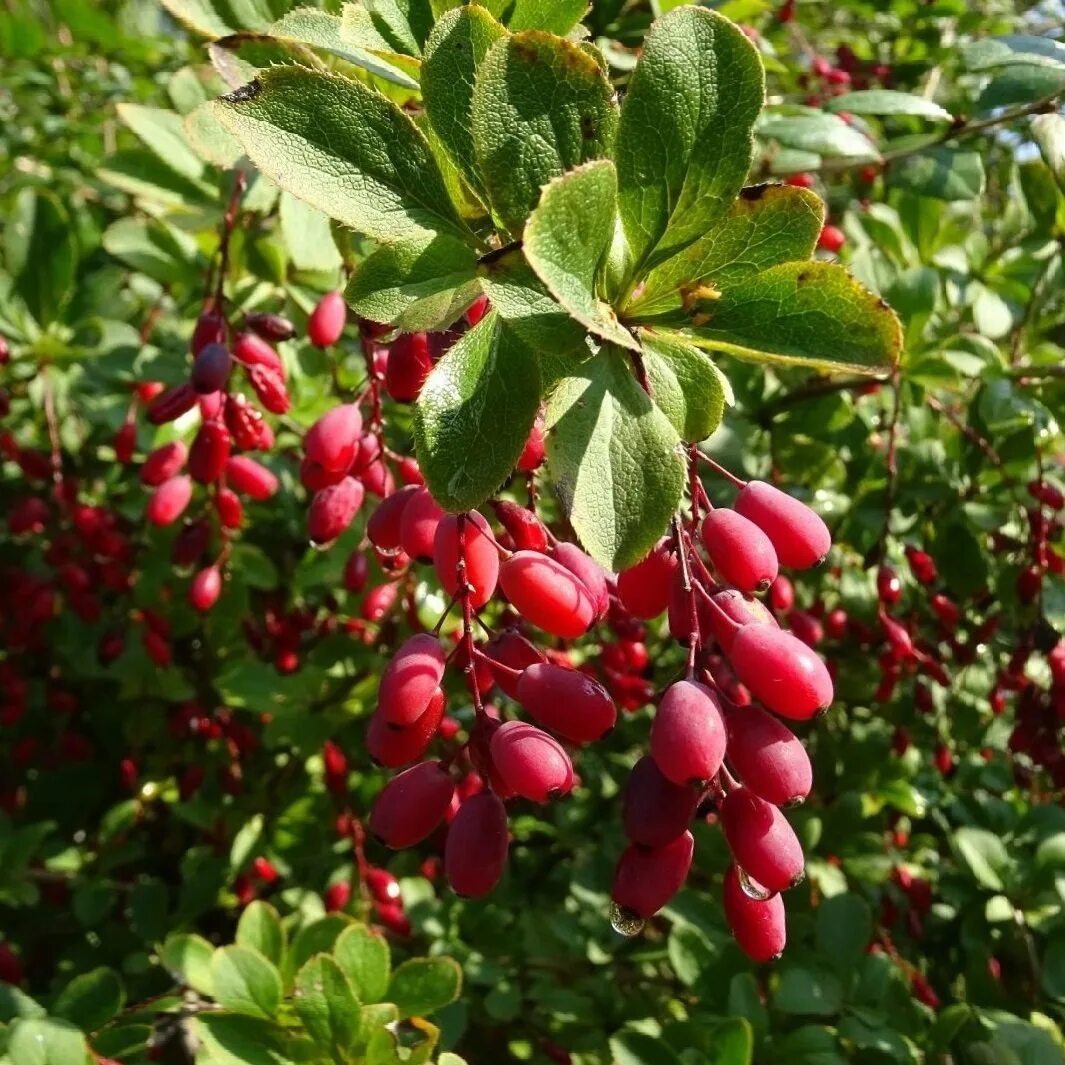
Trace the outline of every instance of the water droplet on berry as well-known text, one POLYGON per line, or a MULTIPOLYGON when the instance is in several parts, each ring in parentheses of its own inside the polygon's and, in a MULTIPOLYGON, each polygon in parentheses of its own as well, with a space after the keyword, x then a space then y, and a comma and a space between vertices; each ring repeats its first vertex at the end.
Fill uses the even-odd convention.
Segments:
POLYGON ((743 893, 749 898, 756 901, 765 901, 772 897, 773 893, 762 886, 755 881, 741 868, 737 866, 738 880, 743 893))
POLYGON ((642 931, 645 925, 644 920, 625 908, 613 902, 610 919, 611 925, 616 932, 625 937, 634 937, 642 931))

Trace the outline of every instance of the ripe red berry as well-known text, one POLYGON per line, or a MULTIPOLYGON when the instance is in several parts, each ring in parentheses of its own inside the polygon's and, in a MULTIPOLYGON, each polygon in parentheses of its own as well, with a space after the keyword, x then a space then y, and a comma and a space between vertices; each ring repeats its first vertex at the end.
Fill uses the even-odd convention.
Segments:
POLYGON ((695 815, 699 800, 699 789, 676 784, 663 775, 653 757, 645 756, 638 761, 630 773, 623 796, 622 821, 625 834, 632 843, 647 847, 662 847, 685 832, 695 815))
POLYGON ((321 348, 330 347, 340 339, 346 322, 347 310, 342 294, 335 291, 326 294, 320 299, 309 317, 307 330, 308 338, 314 346, 321 348))
POLYGON ((424 713, 439 687, 445 671, 446 655, 438 638, 428 633, 421 633, 411 637, 400 647, 387 666, 382 676, 378 696, 378 711, 388 723, 397 726, 410 726, 424 713))
POLYGON ((735 509, 763 530, 771 541, 781 565, 793 568, 805 568, 819 564, 826 557, 831 546, 831 536, 823 520, 809 507, 766 482, 750 481, 736 497, 735 509))
POLYGON ((838 253, 846 242, 846 237, 842 230, 837 226, 830 224, 825 224, 817 240, 818 247, 833 254, 838 253))
POLYGON ((185 383, 173 387, 157 396, 152 402, 147 411, 147 420, 154 425, 159 425, 175 420, 193 408, 197 401, 197 394, 189 383, 185 383))
POLYGON ((224 345, 219 343, 209 343, 195 357, 190 376, 190 382, 195 392, 200 395, 215 393, 223 389, 228 381, 232 367, 232 357, 224 345))
POLYGON ((794 831, 780 810, 745 788, 736 788, 729 793, 720 805, 720 818, 727 841, 737 865, 770 892, 776 893, 794 886, 803 879, 805 863, 801 845, 794 831))
POLYGON ((434 537, 433 561, 438 579, 447 595, 455 595, 458 590, 458 564, 460 556, 460 524, 466 568, 464 576, 466 584, 470 587, 470 602, 473 609, 478 610, 487 603, 495 591, 500 567, 498 550, 487 521, 478 511, 472 511, 463 519, 455 515, 447 515, 437 525, 434 537))
POLYGON ((676 556, 670 552, 671 541, 667 537, 659 542, 647 557, 632 567, 621 572, 617 579, 618 596, 623 606, 638 618, 651 619, 660 616, 668 606, 670 590, 679 565, 676 556))
POLYGON ((534 552, 518 551, 503 563, 500 569, 499 580, 502 590, 516 610, 530 623, 553 635, 565 638, 574 638, 584 634, 591 625, 596 615, 597 605, 586 585, 568 568, 555 559, 534 552))
POLYGON ((408 502, 420 488, 412 485, 398 490, 385 498, 375 509, 367 521, 366 529, 368 538, 375 547, 382 551, 398 551, 401 545, 402 519, 403 512, 408 502))
POLYGON ((450 774, 439 762, 423 762, 404 771, 392 779, 377 796, 370 815, 369 826, 371 833, 390 848, 400 849, 416 845, 428 837, 442 822, 448 811, 454 792, 454 787, 450 774))
POLYGON ((403 334, 396 338, 389 347, 384 381, 387 392, 396 402, 412 402, 416 400, 433 366, 428 334, 423 332, 403 334))
POLYGON ((505 808, 500 798, 490 791, 483 791, 463 801, 449 828, 444 853, 444 872, 449 885, 457 894, 467 897, 481 897, 492 891, 502 876, 506 864, 509 847, 509 835, 505 808))
POLYGON ((437 528, 445 514, 427 489, 417 487, 403 506, 400 518, 400 544, 407 555, 414 559, 427 562, 432 561, 437 528))
POLYGON ((187 475, 181 475, 170 478, 157 487, 150 498, 146 508, 146 517, 150 523, 160 526, 170 525, 180 517, 190 502, 192 493, 192 481, 187 475))
POLYGON ((274 348, 259 336, 249 332, 241 332, 234 342, 232 354, 235 359, 247 368, 260 367, 283 381, 285 376, 284 364, 274 348))
POLYGON ((524 671, 528 666, 545 661, 544 657, 533 644, 514 630, 505 630, 491 640, 486 649, 489 657, 506 668, 494 669, 493 674, 497 684, 510 698, 517 700, 518 685, 520 678, 512 675, 511 670, 524 671))
POLYGON ((541 466, 545 457, 545 445, 542 418, 538 416, 532 427, 522 452, 517 462, 517 469, 523 472, 533 472, 541 466))
POLYGON ((640 918, 649 918, 667 904, 680 889, 687 877, 691 864, 694 848, 694 839, 690 832, 686 831, 663 847, 652 848, 630 845, 622 854, 615 871, 612 893, 613 901, 624 910, 640 918))
POLYGON ((346 473, 354 463, 358 454, 360 438, 362 431, 362 417, 357 404, 346 404, 334 408, 319 418, 306 432, 303 443, 304 451, 308 459, 331 473, 346 473))
POLYGON ((737 867, 733 864, 725 874, 723 900, 726 919, 739 946, 754 962, 761 963, 775 959, 783 952, 786 942, 786 925, 783 899, 779 894, 765 900, 755 898, 743 887, 737 867))
POLYGON ((234 492, 227 488, 220 488, 215 499, 216 508, 221 525, 227 529, 234 529, 239 528, 243 520, 243 506, 239 498, 234 492))
POLYGON ((212 566, 201 570, 195 576, 190 587, 189 595, 191 603, 196 610, 203 612, 210 610, 217 601, 221 593, 222 585, 222 577, 218 566, 212 566))
POLYGON ((375 713, 370 720, 366 737, 366 749, 374 761, 388 768, 398 768, 420 759, 424 754, 437 731, 444 714, 445 702, 444 692, 438 689, 430 699, 425 712, 409 726, 398 728, 389 724, 381 713, 375 713))
POLYGON ((231 452, 231 438, 226 426, 220 421, 205 421, 198 431, 189 453, 189 471, 193 479, 203 484, 213 483, 219 479, 225 470, 231 452))
POLYGON ((545 662, 538 662, 526 668, 518 681, 516 691, 518 702, 544 727, 572 742, 580 744, 598 740, 615 725, 616 707, 606 690, 593 678, 582 672, 545 662))
POLYGON ((482 293, 470 306, 465 313, 467 323, 471 328, 476 325, 482 319, 489 309, 489 304, 488 297, 482 293))
POLYGON ((878 570, 876 580, 878 597, 882 603, 889 606, 897 604, 900 600, 902 595, 902 584, 894 569, 883 564, 878 570))
POLYGON ((809 189, 814 186, 815 180, 813 174, 803 172, 792 174, 785 178, 785 183, 790 186, 805 189, 809 189))
POLYGON ((706 611, 709 631, 717 641, 722 651, 729 653, 738 630, 735 626, 756 625, 767 625, 779 629, 778 621, 759 600, 747 596, 735 589, 727 589, 716 593, 712 598, 715 607, 706 611))
POLYGON ((573 768, 569 757, 558 741, 543 731, 524 722, 513 720, 505 723, 495 730, 490 741, 490 752, 493 765, 509 792, 535 802, 542 803, 570 791, 573 784, 573 768))
POLYGON ((124 465, 131 461, 136 447, 137 432, 136 425, 133 421, 125 421, 116 433, 113 443, 116 459, 120 463, 124 465))
POLYGON ((659 769, 673 784, 684 785, 710 780, 718 773, 725 755, 726 734, 719 704, 712 690, 701 684, 683 680, 670 685, 662 698, 650 731, 650 751, 659 769))
POLYGON ((323 896, 323 903, 326 914, 343 911, 351 900, 351 885, 347 880, 341 880, 329 886, 323 896))
POLYGON ((190 342, 190 350, 193 356, 197 356, 205 347, 211 344, 224 344, 226 337, 226 321, 224 315, 209 305, 204 308, 197 321, 190 342))
POLYGON ((794 586, 786 576, 779 575, 769 589, 769 604, 772 610, 781 613, 786 613, 793 608, 795 600, 794 586))
POLYGON ((308 512, 308 534, 313 542, 320 545, 330 543, 343 533, 352 523, 362 504, 365 492, 361 482, 351 477, 345 477, 341 482, 316 492, 308 512))
POLYGON ((254 332, 265 340, 282 341, 292 338, 295 334, 295 327, 289 319, 277 314, 266 312, 251 312, 245 315, 245 324, 254 332))
POLYGON ((284 380, 280 374, 263 366, 256 365, 248 368, 248 378, 259 400, 266 409, 272 413, 280 415, 285 414, 290 406, 290 398, 284 380))
POLYGON ((938 576, 937 568, 931 556, 926 552, 908 545, 904 551, 912 571, 919 583, 926 585, 934 583, 938 576))
POLYGON ((767 625, 748 625, 738 630, 729 653, 729 658, 739 680, 750 690, 751 694, 769 709, 785 717, 803 720, 817 715, 830 705, 833 697, 833 684, 824 663, 816 653, 790 633, 767 625))
POLYGON ((755 706, 725 709, 725 721, 728 738, 728 761, 750 791, 776 806, 794 805, 806 798, 812 786, 812 768, 809 757, 801 741, 777 718, 755 706))
POLYGON ((548 547, 548 534, 546 528, 533 511, 507 500, 500 500, 493 503, 493 509, 511 539, 516 550, 528 550, 544 553, 548 547))
POLYGON ((769 537, 754 523, 736 511, 719 508, 708 513, 701 526, 701 537, 715 571, 721 582, 746 593, 765 592, 777 577, 778 559, 769 537))
POLYGON ((188 450, 181 441, 173 441, 153 450, 146 458, 140 470, 140 479, 143 484, 149 486, 157 486, 181 472, 187 460, 188 450))
POLYGON ((578 578, 590 594, 595 608, 595 621, 604 617, 609 607, 609 588, 605 572, 593 559, 582 551, 574 544, 562 541, 555 545, 553 553, 554 558, 578 578))
POLYGON ((227 462, 225 472, 228 483, 233 489, 258 501, 266 501, 277 491, 278 481, 275 475, 263 465, 245 456, 233 456, 227 462))

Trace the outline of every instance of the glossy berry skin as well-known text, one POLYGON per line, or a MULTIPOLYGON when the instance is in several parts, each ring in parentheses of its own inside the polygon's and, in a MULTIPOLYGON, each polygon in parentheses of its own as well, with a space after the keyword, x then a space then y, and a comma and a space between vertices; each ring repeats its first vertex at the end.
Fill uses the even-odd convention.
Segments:
POLYGON ((577 745, 599 739, 615 726, 616 706, 607 691, 593 678, 582 672, 542 661, 525 668, 517 684, 517 701, 543 726, 577 745))
POLYGON ((417 488, 403 507, 400 522, 400 544, 405 552, 413 559, 426 562, 432 561, 437 527, 446 515, 426 488, 417 488))
POLYGON ((506 695, 517 701, 520 677, 515 677, 508 671, 513 670, 524 671, 528 666, 544 662, 544 656, 531 642, 514 630, 505 630, 493 639, 486 648, 487 655, 507 669, 493 669, 496 682, 506 695))
POLYGON ((801 741, 777 718, 756 706, 725 709, 725 721, 728 738, 728 756, 730 764, 739 775, 748 789, 774 806, 792 806, 804 800, 812 787, 812 768, 809 757, 801 741))
POLYGON ((580 580, 591 596, 595 609, 595 621, 604 617, 609 607, 609 590, 606 573, 598 563, 572 543, 561 541, 555 545, 553 557, 580 580))
POLYGON ((384 381, 386 391, 396 402, 412 402, 416 400, 433 366, 428 334, 421 332, 404 334, 395 339, 389 348, 384 381))
POLYGON ((346 323, 347 310, 342 294, 334 291, 326 294, 319 301, 309 317, 307 330, 308 338, 313 345, 320 348, 330 347, 340 339, 346 323))
POLYGON ((259 400, 266 409, 272 413, 280 415, 285 414, 290 406, 290 398, 282 376, 278 373, 263 366, 250 366, 247 372, 249 380, 259 400))
POLYGON ((651 917, 667 904, 680 889, 688 875, 694 850, 694 838, 690 832, 686 831, 663 847, 649 848, 631 845, 623 852, 616 868, 612 892, 612 900, 625 910, 643 919, 651 917))
POLYGON ((439 639, 428 633, 413 635, 397 651, 383 673, 378 694, 378 712, 390 725, 405 726, 413 724, 425 711, 440 685, 445 670, 446 656, 439 639))
POLYGON ((878 569, 876 580, 878 598, 882 603, 889 606, 897 604, 900 600, 902 595, 902 584, 895 570, 885 564, 878 569))
POLYGON ((490 752, 493 765, 509 792, 537 803, 542 803, 569 792, 573 785, 573 768, 569 757, 558 741, 543 731, 525 722, 514 720, 505 723, 495 730, 490 741, 490 752))
POLYGON ((189 382, 173 387, 157 396, 150 405, 147 411, 147 420, 154 425, 159 425, 176 420, 195 406, 197 401, 197 394, 189 382))
POLYGON ((412 724, 404 728, 397 728, 389 724, 380 713, 375 713, 370 720, 366 736, 366 750, 377 764, 390 768, 400 768, 421 758, 436 734, 444 714, 445 704, 444 693, 438 689, 432 696, 424 713, 412 724))
POLYGON ((341 482, 317 492, 312 500, 308 515, 308 533, 312 541, 317 544, 331 543, 350 526, 362 504, 365 492, 361 481, 346 476, 341 482))
POLYGON ((170 525, 180 517, 190 502, 192 494, 192 479, 185 475, 181 475, 170 478, 157 487, 147 503, 146 516, 150 523, 160 526, 170 525))
POLYGON ((748 625, 738 631, 729 653, 729 658, 737 677, 766 708, 784 717, 805 721, 828 708, 833 698, 833 685, 825 664, 814 651, 788 632, 767 625, 748 625))
POLYGON ((272 346, 260 337, 250 332, 241 332, 236 338, 233 348, 233 357, 247 368, 260 368, 268 371, 283 381, 285 376, 284 366, 280 357, 272 346))
POLYGON ((493 507, 497 516, 511 539, 516 550, 526 550, 544 553, 548 547, 548 536, 546 528, 533 511, 507 500, 501 500, 494 503, 493 507))
POLYGON ((357 404, 345 404, 334 408, 319 418, 306 432, 303 443, 306 458, 331 473, 345 473, 351 468, 359 451, 359 442, 362 431, 362 418, 357 404))
POLYGON ((818 247, 833 254, 839 253, 846 241, 845 233, 838 227, 831 224, 826 224, 822 229, 817 242, 818 247))
POLYGON ((391 849, 400 849, 416 845, 424 840, 443 822, 454 793, 454 786, 450 774, 439 762, 423 762, 404 771, 388 782, 375 800, 369 820, 369 831, 391 849))
POLYGON ((434 536, 433 560, 438 580, 447 595, 455 595, 458 590, 458 564, 460 556, 460 534, 463 542, 463 553, 466 565, 465 580, 472 589, 470 596, 471 607, 476 610, 484 606, 492 596, 497 585, 499 570, 499 553, 487 521, 480 513, 472 510, 460 524, 460 516, 447 515, 438 523, 434 536))
POLYGON ((720 805, 719 812, 726 839, 738 866, 770 892, 784 891, 800 882, 804 875, 804 857, 801 844, 787 820, 778 808, 766 802, 742 786, 731 791, 720 805))
POLYGON ((401 546, 403 512, 407 504, 419 488, 413 485, 402 488, 383 499, 376 507, 368 519, 366 529, 368 538, 375 547, 383 551, 398 551, 401 546))
POLYGON ((232 367, 232 358, 229 351, 222 344, 212 343, 205 346, 195 358, 190 375, 190 381, 196 393, 202 395, 217 392, 224 388, 229 378, 232 367))
POLYGON ((194 480, 202 484, 209 484, 218 480, 222 475, 230 456, 231 444, 230 434, 222 422, 216 420, 204 422, 196 434, 189 455, 189 471, 194 480))
POLYGON ((227 463, 225 473, 228 484, 236 491, 258 501, 266 501, 278 490, 278 478, 263 465, 245 456, 232 456, 227 463))
POLYGON ((583 635, 596 617, 597 604, 587 587, 574 573, 555 559, 534 552, 518 551, 500 566, 500 586, 515 609, 530 623, 553 635, 571 639, 583 635))
POLYGON ((220 488, 215 500, 216 508, 222 526, 227 529, 234 529, 239 528, 243 520, 243 506, 238 496, 228 488, 220 488))
POLYGON ((823 520, 809 507, 766 482, 751 481, 739 493, 735 502, 735 510, 764 530, 775 549, 780 565, 800 569, 818 565, 827 555, 831 546, 831 535, 823 520))
POLYGON ((662 698, 650 731, 650 749, 657 766, 666 777, 678 786, 709 780, 717 774, 725 755, 726 731, 719 704, 712 690, 701 684, 683 680, 670 685, 662 698))
POLYGON ((540 467, 544 460, 546 451, 545 447, 543 427, 540 419, 537 419, 532 428, 517 463, 517 469, 523 472, 531 473, 540 467))
POLYGON ((779 956, 783 951, 786 944, 786 930, 784 902, 779 894, 763 901, 752 898, 743 891, 738 870, 733 864, 725 875, 723 897, 725 917, 738 944, 747 956, 757 963, 767 962, 779 956))
POLYGON ((623 606, 631 613, 640 619, 650 619, 660 616, 668 606, 670 589, 679 566, 676 556, 670 552, 670 539, 662 539, 646 558, 632 567, 621 572, 617 579, 617 592, 623 606))
POLYGON ((701 537, 713 567, 721 582, 746 593, 765 592, 776 578, 778 566, 776 553, 767 535, 754 523, 735 511, 719 508, 710 512, 701 525, 701 537))
POLYGON ((465 799, 449 827, 444 853, 444 875, 452 889, 461 896, 474 898, 484 896, 493 890, 502 876, 506 865, 509 847, 509 836, 506 812, 503 802, 493 792, 484 791, 465 799))
POLYGON ((197 320, 190 342, 190 351, 194 357, 199 355, 209 344, 224 344, 226 337, 226 324, 225 317, 215 309, 208 307, 201 314, 197 320))
POLYGON ((645 756, 635 764, 626 783, 622 803, 622 823, 626 835, 631 842, 646 847, 663 847, 684 833, 694 817, 699 803, 699 791, 693 787, 677 785, 663 775, 653 757, 645 756))
POLYGON ((141 483, 148 486, 157 486, 180 473, 184 467, 188 457, 188 450, 183 442, 173 441, 154 449, 146 458, 140 470, 141 483))
POLYGON ((220 570, 215 565, 199 571, 194 578, 189 591, 190 602, 197 611, 204 612, 210 610, 218 600, 222 589, 222 578, 220 570))
POLYGON ((728 589, 715 593, 712 598, 714 605, 706 611, 709 631, 717 641, 723 652, 729 653, 738 631, 736 626, 755 625, 766 625, 779 628, 779 624, 773 614, 758 600, 749 597, 735 589, 728 589))

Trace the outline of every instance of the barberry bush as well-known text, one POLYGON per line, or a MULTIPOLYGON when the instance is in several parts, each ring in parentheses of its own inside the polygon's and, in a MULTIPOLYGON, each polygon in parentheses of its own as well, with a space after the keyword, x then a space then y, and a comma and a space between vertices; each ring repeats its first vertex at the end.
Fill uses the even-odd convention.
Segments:
POLYGON ((704 6, 621 0, 354 0, 302 6, 287 0, 25 0, 2 20, 0 287, 0 1061, 5 1065, 555 1062, 564 1065, 946 1062, 1046 1065, 1065 1061, 1065 469, 1062 296, 1065 213, 1065 56, 1060 5, 950 0, 732 0, 704 6))

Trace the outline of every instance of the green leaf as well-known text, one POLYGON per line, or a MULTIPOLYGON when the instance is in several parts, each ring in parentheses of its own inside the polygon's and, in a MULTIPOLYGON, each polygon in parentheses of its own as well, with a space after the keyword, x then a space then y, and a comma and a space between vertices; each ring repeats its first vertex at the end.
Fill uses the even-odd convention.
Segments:
POLYGON ((1053 174, 1060 187, 1065 191, 1065 118, 1058 113, 1036 115, 1031 121, 1032 132, 1044 161, 1053 174))
POLYGON ((523 243, 526 258, 551 293, 570 314, 600 338, 634 350, 639 350, 639 343, 618 321, 612 308, 596 296, 597 271, 614 237, 617 199, 616 172, 610 160, 598 160, 574 169, 545 185, 539 203, 528 220, 523 243))
POLYGON ((992 77, 976 101, 976 109, 981 112, 988 112, 1000 107, 1031 103, 1051 96, 1065 89, 1065 67, 1025 64, 1001 67, 992 77))
POLYGON ((644 319, 681 309, 688 295, 702 283, 708 282, 716 287, 733 283, 781 263, 808 260, 814 252, 825 218, 825 202, 813 192, 785 185, 764 184, 743 189, 724 217, 704 236, 687 248, 652 270, 624 310, 626 318, 644 319))
POLYGON ((998 892, 1004 891, 1013 873, 1013 862, 1000 836, 988 830, 967 826, 958 829, 951 838, 952 846, 959 859, 982 887, 998 892))
POLYGON ((479 505, 497 490, 513 470, 525 444, 541 400, 541 379, 536 355, 493 311, 460 339, 435 366, 424 385, 415 410, 414 433, 419 462, 429 488, 441 506, 456 513, 479 505))
POLYGON ((1041 970, 1041 979, 1043 987, 1047 995, 1054 999, 1065 1000, 1065 933, 1060 932, 1050 938, 1043 959, 1041 970))
POLYGON ((471 5, 447 12, 436 24, 427 42, 422 72, 422 88, 426 112, 433 128, 451 159, 469 185, 474 189, 483 192, 470 131, 474 90, 477 75, 489 48, 507 32, 481 6, 471 5))
POLYGON ((344 973, 333 958, 324 954, 319 954, 306 963, 296 976, 293 1004, 299 1017, 308 1033, 318 1046, 344 1060, 345 1054, 358 1040, 361 1027, 361 1007, 358 998, 344 973))
POLYGON ((347 298, 356 313, 375 322, 387 323, 406 331, 434 330, 450 325, 478 296, 480 287, 477 277, 477 255, 467 244, 450 236, 441 234, 429 240, 410 241, 381 247, 363 261, 354 274, 347 290, 347 298))
POLYGON ((61 991, 52 1006, 51 1013, 76 1025, 85 1032, 92 1032, 104 1026, 119 1013, 125 1000, 125 993, 121 979, 112 969, 100 967, 74 977, 61 991))
POLYGON ((275 964, 280 964, 284 951, 286 938, 279 914, 273 906, 260 900, 255 900, 243 910, 238 923, 235 940, 237 945, 254 950, 275 964))
POLYGON ((843 893, 824 900, 817 909, 816 920, 817 947, 830 964, 846 973, 858 966, 864 956, 873 932, 872 914, 868 903, 857 894, 843 893))
POLYGON ((177 981, 208 997, 214 997, 214 988, 211 973, 211 967, 214 949, 208 941, 199 935, 191 934, 173 934, 166 939, 160 951, 160 959, 163 965, 177 981))
POLYGON ((118 117, 170 168, 189 180, 198 181, 204 176, 204 164, 192 150, 185 132, 182 117, 176 113, 166 109, 128 103, 118 103, 117 108, 118 117))
POLYGON ((221 17, 210 0, 161 0, 162 6, 182 24, 197 33, 210 38, 222 37, 231 32, 234 28, 221 17))
POLYGON ((526 219, 539 198, 541 187, 576 165, 609 154, 618 123, 610 85, 595 59, 575 44, 537 31, 528 31, 501 39, 490 48, 478 71, 472 102, 472 134, 477 167, 494 212, 506 230, 519 235, 526 219))
POLYGON ((165 284, 177 282, 188 277, 195 264, 189 259, 193 251, 173 229, 158 221, 130 217, 118 219, 103 234, 102 243, 108 253, 132 267, 165 284))
POLYGON ((828 99, 824 105, 826 110, 835 113, 843 112, 866 115, 891 116, 897 115, 921 117, 936 121, 952 121, 953 117, 949 111, 925 97, 895 90, 875 89, 856 91, 828 99))
POLYGON ((662 535, 679 502, 685 479, 685 463, 678 451, 679 437, 665 416, 651 402, 628 369, 626 354, 609 347, 559 382, 547 405, 547 450, 550 472, 570 521, 586 551, 606 568, 616 572, 641 560, 662 535))
POLYGON ((364 925, 353 925, 345 930, 336 941, 333 950, 334 958, 351 983, 361 1001, 368 1003, 380 1002, 386 994, 389 982, 390 964, 390 952, 387 939, 364 925))
POLYGON ((806 365, 822 370, 838 369, 865 373, 886 371, 898 360, 901 344, 901 328, 897 317, 884 301, 862 287, 837 264, 811 262, 781 264, 724 290, 719 298, 703 305, 708 321, 687 334, 693 344, 757 362, 806 365))
POLYGON ((234 1014, 203 1012, 195 1017, 195 1030, 209 1054, 210 1065, 293 1065, 285 1031, 274 1024, 256 1017, 234 1014))
POLYGON ((590 5, 588 0, 515 0, 510 10, 507 20, 508 29, 515 32, 523 30, 542 30, 561 37, 567 35, 582 18, 590 5))
POLYGON ((184 116, 182 124, 184 134, 192 150, 203 160, 215 166, 230 169, 238 163, 243 154, 240 144, 231 135, 220 122, 209 101, 184 116))
POLYGON ((281 231, 289 259, 297 270, 328 272, 339 270, 343 262, 334 240, 327 215, 286 191, 281 191, 279 211, 281 231))
POLYGON ((246 947, 234 945, 217 949, 212 957, 211 974, 215 998, 221 1006, 239 1013, 266 1018, 274 1016, 280 1004, 282 992, 281 980, 276 968, 259 952, 246 947))
POLYGON ((680 1065, 680 1060, 666 1043, 643 1032, 623 1030, 610 1038, 609 1044, 613 1065, 680 1065))
POLYGON ((11 1065, 88 1065, 92 1059, 84 1036, 80 1030, 64 1021, 47 1018, 22 1019, 16 1021, 11 1027, 7 1055, 11 1065))
POLYGON ((729 1019, 713 1028, 712 1037, 713 1052, 708 1056, 708 1065, 751 1065, 754 1053, 754 1037, 751 1024, 743 1017, 729 1019))
MULTIPOLYGON (((352 924, 350 919, 340 914, 329 914, 302 927, 295 936, 292 946, 286 959, 286 973, 293 973, 315 954, 331 952, 341 936, 352 924)), ((366 1001, 367 997, 361 988, 355 984, 362 1000, 366 1001)))
POLYGON ((982 39, 962 46, 962 57, 969 70, 983 71, 1003 66, 1020 65, 1039 65, 1065 68, 1065 44, 1046 37, 1019 35, 1007 35, 1002 37, 982 39))
POLYGON ((30 313, 41 326, 47 326, 58 316, 71 295, 77 266, 78 250, 71 219, 57 198, 42 190, 24 188, 19 192, 7 217, 4 232, 4 248, 7 272, 13 277, 15 291, 24 301, 30 313))
POLYGON ((979 152, 959 150, 947 147, 936 147, 910 156, 891 164, 888 174, 891 184, 907 189, 920 195, 947 201, 971 201, 982 195, 985 183, 985 175, 982 157, 979 152))
POLYGON ((386 244, 443 230, 465 237, 467 233, 447 195, 444 183, 426 140, 410 118, 388 100, 355 81, 290 65, 265 70, 255 82, 213 103, 222 122, 242 144, 251 161, 280 186, 335 219, 386 244))
POLYGON ((401 964, 392 974, 387 993, 387 999, 398 1007, 401 1017, 426 1016, 456 1000, 460 992, 462 981, 462 970, 454 959, 442 957, 412 959, 401 964))
POLYGON ((0 983, 0 1024, 8 1024, 19 1018, 33 1018, 45 1016, 47 1011, 31 997, 13 985, 5 983, 0 983))
POLYGON ((653 402, 667 417, 683 441, 692 442, 702 441, 711 435, 720 424, 726 404, 731 405, 734 399, 729 382, 708 355, 677 337, 660 335, 645 330, 641 335, 644 362, 650 382, 653 402))
POLYGON ((748 173, 752 150, 752 127, 764 101, 764 73, 755 47, 737 27, 714 12, 685 5, 658 19, 648 34, 624 99, 615 155, 618 177, 620 214, 636 277, 643 276, 644 267, 668 258, 704 234, 730 208, 748 173))
POLYGON ((837 1013, 842 1005, 843 989, 838 977, 827 970, 795 966, 787 969, 782 973, 773 1000, 773 1005, 781 1012, 794 1015, 827 1016, 837 1013))
POLYGON ((835 115, 820 113, 794 115, 769 119, 760 126, 758 132, 761 137, 801 151, 813 152, 828 158, 844 158, 855 161, 878 161, 881 155, 865 135, 835 115))
POLYGON ((367 0, 366 5, 371 14, 375 26, 401 50, 415 56, 421 54, 421 46, 427 36, 433 20, 433 14, 429 0, 367 0))

